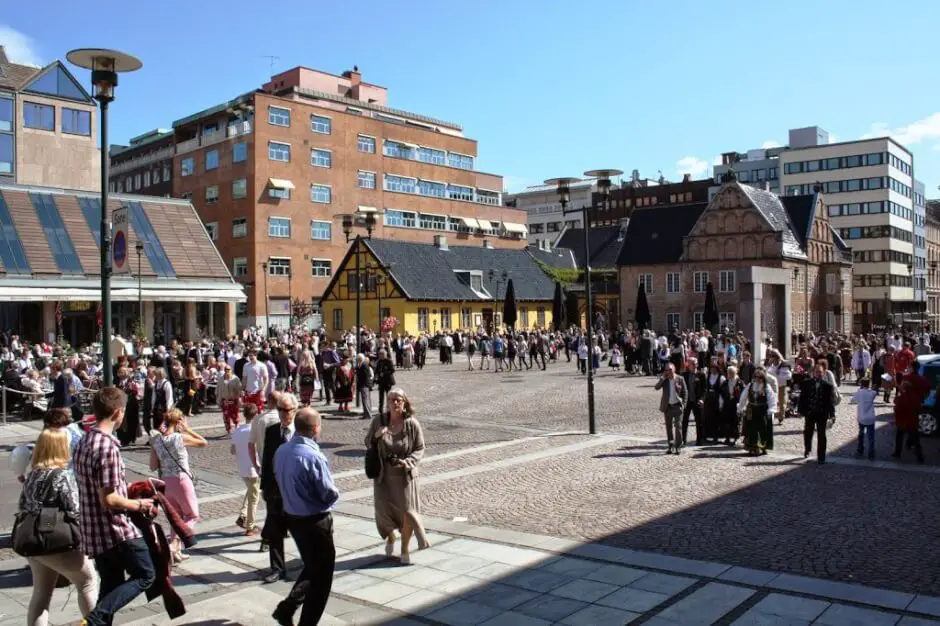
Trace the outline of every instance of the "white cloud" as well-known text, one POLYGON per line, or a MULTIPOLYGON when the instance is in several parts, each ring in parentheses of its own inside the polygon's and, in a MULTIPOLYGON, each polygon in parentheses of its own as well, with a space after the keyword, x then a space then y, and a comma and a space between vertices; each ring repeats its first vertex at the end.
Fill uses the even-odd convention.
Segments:
POLYGON ((3 45, 6 53, 9 60, 15 63, 40 66, 43 64, 35 42, 28 36, 8 26, 0 25, 0 45, 3 45))
POLYGON ((722 165, 723 161, 722 160, 722 156, 720 155, 716 155, 712 162, 712 166, 722 165))
POLYGON ((541 184, 541 181, 533 181, 530 179, 524 177, 509 175, 503 176, 503 188, 504 192, 515 193, 522 191, 529 186, 541 184))
POLYGON ((862 139, 885 136, 890 136, 904 146, 912 146, 927 140, 933 140, 940 139, 940 111, 909 124, 892 129, 884 122, 873 123, 870 131, 862 135, 862 139))
POLYGON ((780 147, 780 143, 774 140, 770 139, 763 142, 761 146, 762 149, 769 149, 773 148, 780 147))
POLYGON ((709 173, 711 166, 707 160, 692 156, 687 156, 680 159, 676 164, 676 171, 679 176, 688 173, 694 178, 699 178, 709 173))

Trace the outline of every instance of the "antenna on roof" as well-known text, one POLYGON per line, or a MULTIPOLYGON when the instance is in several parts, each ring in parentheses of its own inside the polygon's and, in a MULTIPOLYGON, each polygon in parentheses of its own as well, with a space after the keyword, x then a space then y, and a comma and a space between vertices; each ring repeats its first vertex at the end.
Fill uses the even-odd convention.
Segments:
POLYGON ((265 58, 269 60, 271 76, 275 75, 274 74, 274 70, 276 62, 280 60, 280 57, 276 55, 261 55, 261 58, 265 58))

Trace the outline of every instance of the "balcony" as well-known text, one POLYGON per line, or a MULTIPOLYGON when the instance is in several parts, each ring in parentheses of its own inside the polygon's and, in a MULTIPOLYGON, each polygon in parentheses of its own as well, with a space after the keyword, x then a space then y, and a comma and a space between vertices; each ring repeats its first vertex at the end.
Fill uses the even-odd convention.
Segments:
POLYGON ((238 122, 227 125, 227 136, 230 138, 252 133, 252 122, 248 120, 238 122))
POLYGON ((252 133, 252 121, 248 120, 244 120, 227 125, 225 130, 215 130, 176 144, 176 154, 183 154, 194 151, 202 147, 214 145, 228 139, 252 133))
POLYGON ((150 165, 154 163, 161 162, 165 160, 172 159, 174 153, 172 147, 167 147, 139 158, 133 158, 124 162, 112 165, 110 171, 110 175, 118 175, 150 165))

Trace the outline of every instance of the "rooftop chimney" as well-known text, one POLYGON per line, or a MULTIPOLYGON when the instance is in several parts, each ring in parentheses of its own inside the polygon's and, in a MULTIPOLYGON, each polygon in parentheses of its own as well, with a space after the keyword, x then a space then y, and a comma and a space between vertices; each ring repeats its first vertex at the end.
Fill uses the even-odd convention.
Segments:
POLYGON ((691 174, 686 172, 683 176, 682 182, 685 183, 689 183, 691 180, 691 174))
POLYGON ((493 247, 492 242, 488 240, 484 240, 483 243, 483 247, 487 249, 493 249, 493 247))
POLYGON ((447 237, 444 235, 434 235, 434 245, 440 250, 445 251, 449 250, 447 237))

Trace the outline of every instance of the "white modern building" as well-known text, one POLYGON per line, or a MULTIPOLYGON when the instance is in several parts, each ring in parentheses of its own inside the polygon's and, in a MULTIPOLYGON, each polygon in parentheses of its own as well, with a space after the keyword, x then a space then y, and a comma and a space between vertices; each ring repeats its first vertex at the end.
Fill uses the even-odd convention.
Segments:
MULTIPOLYGON (((578 213, 563 215, 555 185, 538 185, 528 187, 521 192, 504 196, 507 203, 519 209, 525 210, 527 215, 528 243, 538 246, 547 244, 551 245, 565 228, 582 228, 582 215, 578 213)), ((586 179, 570 185, 570 196, 569 209, 578 208, 589 205, 592 200, 592 195, 597 189, 595 179, 586 179)))

